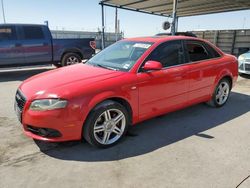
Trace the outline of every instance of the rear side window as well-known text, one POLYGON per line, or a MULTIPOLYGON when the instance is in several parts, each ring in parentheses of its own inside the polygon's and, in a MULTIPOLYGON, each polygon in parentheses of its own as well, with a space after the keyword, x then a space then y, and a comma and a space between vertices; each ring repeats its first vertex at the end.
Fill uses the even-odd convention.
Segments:
POLYGON ((212 45, 206 44, 206 45, 206 46, 208 50, 213 57, 213 58, 217 58, 222 56, 211 46, 212 45))
POLYGON ((12 40, 16 40, 16 32, 15 27, 9 26, 0 26, 0 41, 12 40))
POLYGON ((204 60, 208 59, 213 58, 205 47, 201 42, 197 41, 186 41, 186 46, 187 52, 189 56, 190 61, 192 62, 204 60))
POLYGON ((43 27, 35 26, 25 26, 23 27, 24 39, 26 39, 30 40, 35 39, 44 39, 44 34, 42 28, 43 27))
POLYGON ((183 64, 184 62, 183 49, 181 41, 170 41, 159 45, 147 58, 146 61, 152 60, 157 61, 161 63, 163 67, 168 67, 176 65, 183 64))

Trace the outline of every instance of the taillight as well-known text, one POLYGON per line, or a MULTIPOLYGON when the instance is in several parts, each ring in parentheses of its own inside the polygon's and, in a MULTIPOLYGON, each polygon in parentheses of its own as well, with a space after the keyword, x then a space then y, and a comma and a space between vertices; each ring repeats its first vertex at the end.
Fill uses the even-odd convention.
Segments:
POLYGON ((90 41, 90 46, 92 49, 96 49, 96 41, 90 41))

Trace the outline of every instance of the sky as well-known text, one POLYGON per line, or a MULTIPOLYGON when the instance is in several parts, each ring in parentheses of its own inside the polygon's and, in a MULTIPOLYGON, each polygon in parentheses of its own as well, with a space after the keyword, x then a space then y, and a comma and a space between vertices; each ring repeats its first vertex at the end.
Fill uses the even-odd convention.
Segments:
MULTIPOLYGON (((45 20, 48 20, 50 29, 86 31, 97 31, 101 26, 101 6, 98 4, 99 0, 27 0, 3 0, 4 4, 6 21, 8 23, 32 23, 43 24, 45 20)), ((244 11, 238 11, 227 13, 223 13, 199 16, 196 16, 180 18, 178 28, 179 31, 208 30, 237 29, 250 29, 250 10, 246 10, 244 11)), ((130 37, 154 35, 157 33, 164 32, 162 29, 162 23, 167 20, 171 22, 171 19, 163 17, 123 10, 118 9, 118 17, 120 21, 120 27, 126 37, 130 37)), ((115 8, 105 7, 105 15, 106 31, 113 32, 115 23, 115 8)), ((0 11, 0 23, 3 23, 3 18, 1 8, 0 11)))

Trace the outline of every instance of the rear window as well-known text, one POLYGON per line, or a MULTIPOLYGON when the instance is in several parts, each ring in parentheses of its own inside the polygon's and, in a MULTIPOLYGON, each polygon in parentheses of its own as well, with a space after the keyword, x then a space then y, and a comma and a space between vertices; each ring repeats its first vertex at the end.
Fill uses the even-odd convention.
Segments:
POLYGON ((43 27, 35 26, 24 26, 23 29, 24 35, 24 39, 44 39, 44 34, 42 28, 43 27))
POLYGON ((204 60, 214 58, 211 55, 202 43, 198 41, 186 41, 186 46, 190 61, 192 62, 204 60))
POLYGON ((206 44, 206 46, 208 50, 211 54, 213 57, 214 58, 222 57, 221 56, 213 47, 208 44, 206 44))
POLYGON ((0 41, 11 40, 15 40, 16 38, 16 32, 15 27, 9 26, 0 26, 0 41))

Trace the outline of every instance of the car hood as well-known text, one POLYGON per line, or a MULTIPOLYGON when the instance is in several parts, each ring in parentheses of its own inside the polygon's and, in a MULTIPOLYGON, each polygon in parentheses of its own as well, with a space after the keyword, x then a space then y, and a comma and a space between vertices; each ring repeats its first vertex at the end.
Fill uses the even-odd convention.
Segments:
POLYGON ((65 87, 68 85, 80 84, 86 87, 89 85, 94 84, 99 81, 103 81, 112 78, 122 75, 124 72, 115 71, 83 64, 74 65, 53 70, 42 73, 34 76, 26 80, 21 84, 20 89, 26 97, 30 100, 37 98, 60 98, 66 88, 70 89, 70 87, 65 87), (62 92, 53 93, 54 90, 60 91, 62 92))

